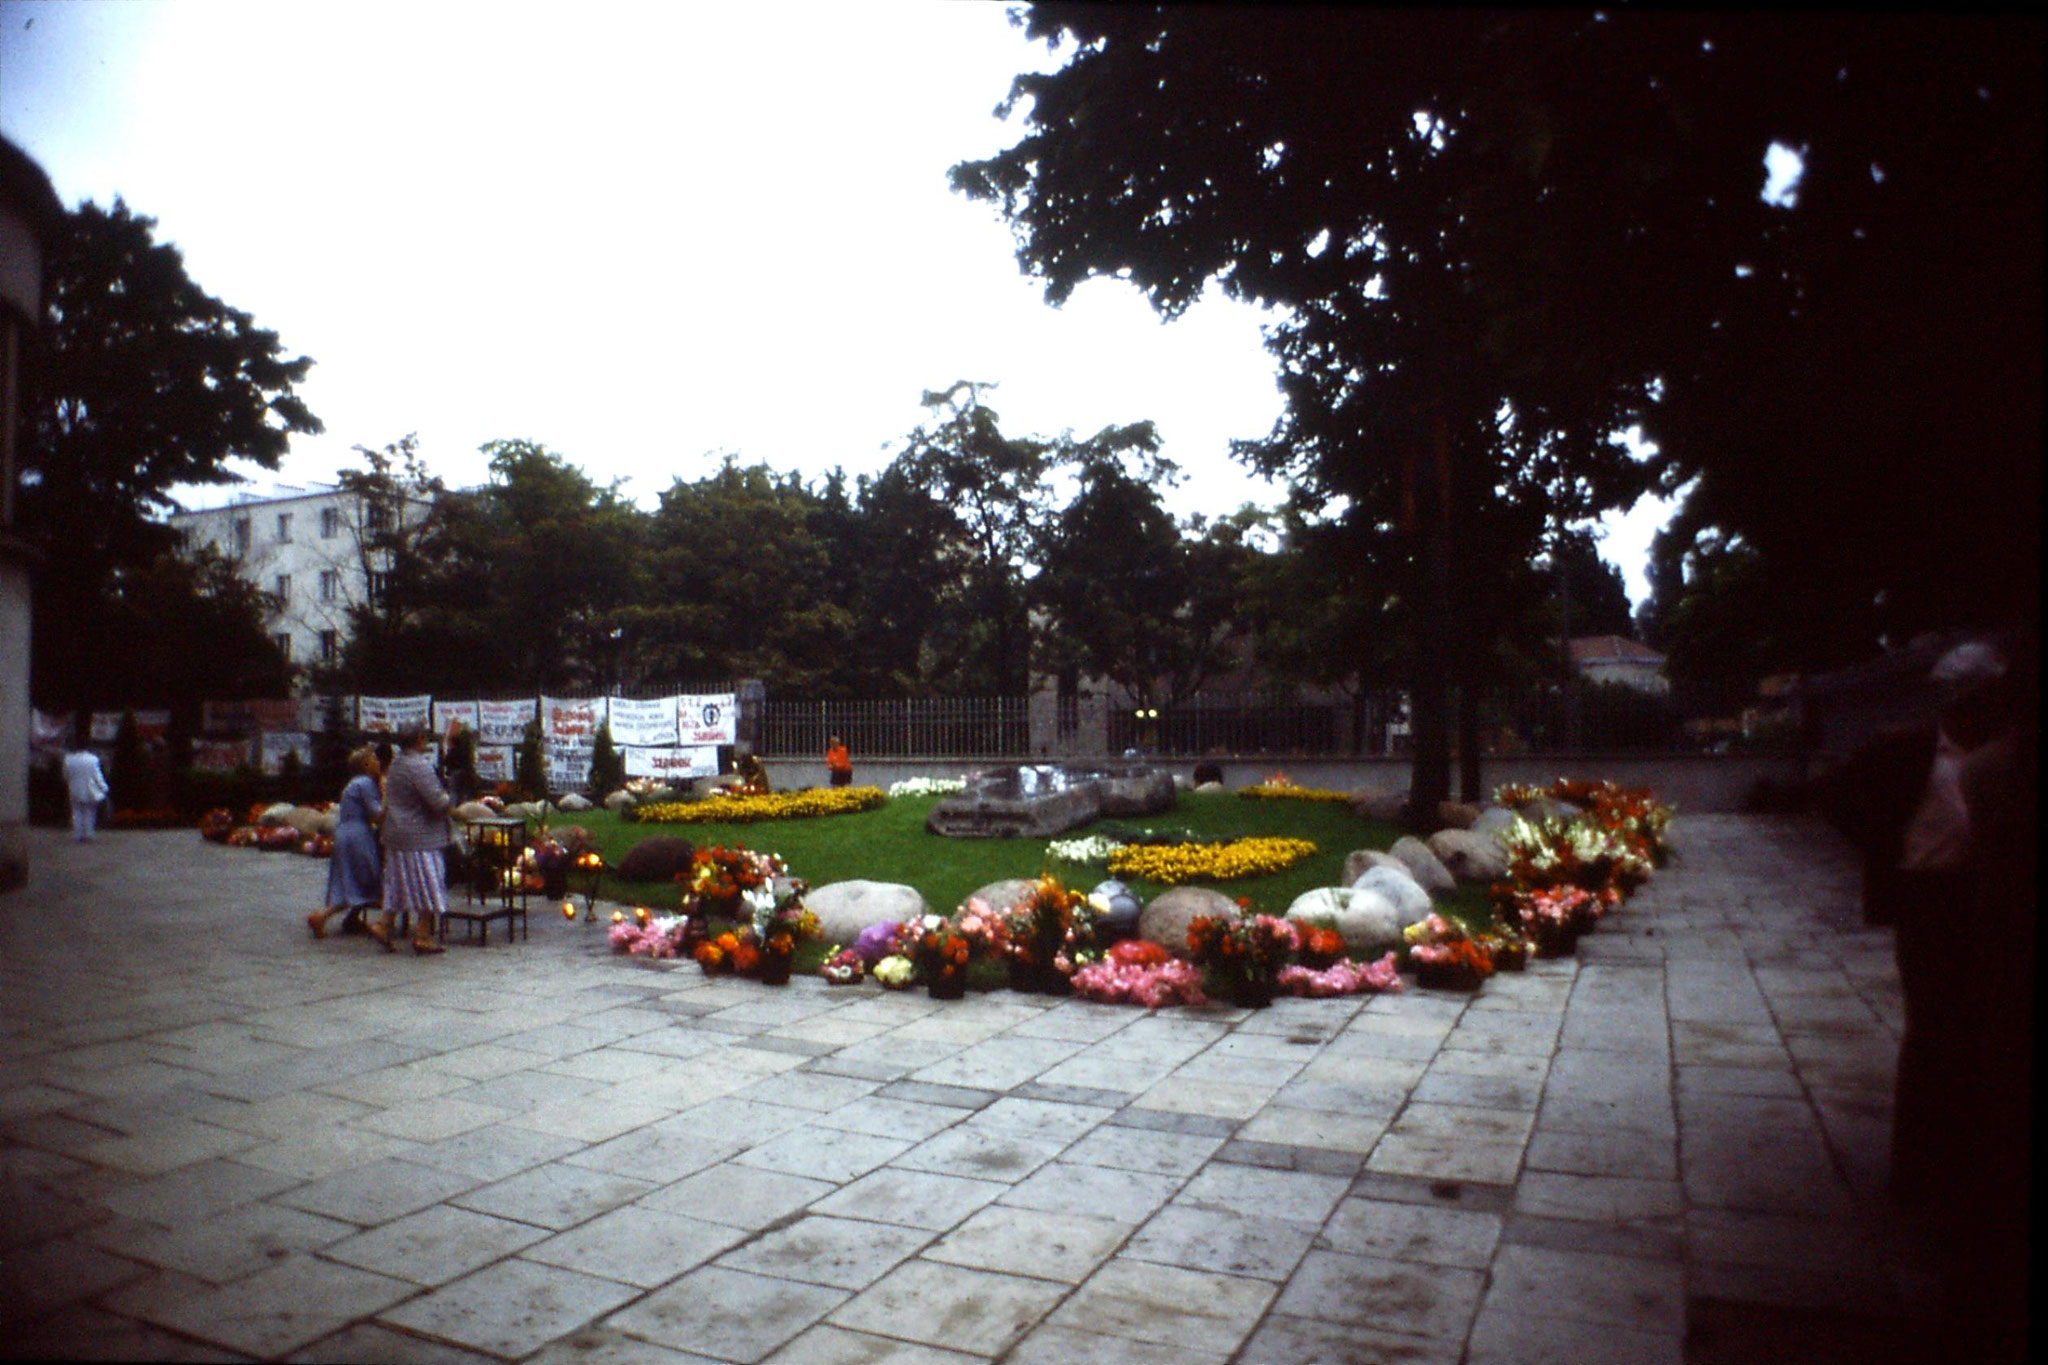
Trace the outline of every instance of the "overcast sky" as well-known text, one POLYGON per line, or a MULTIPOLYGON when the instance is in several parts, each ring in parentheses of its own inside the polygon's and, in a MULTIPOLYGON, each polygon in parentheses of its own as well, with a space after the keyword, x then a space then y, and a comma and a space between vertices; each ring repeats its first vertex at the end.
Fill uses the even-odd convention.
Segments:
MULTIPOLYGON (((485 477, 479 444, 495 438, 532 438, 647 503, 675 477, 702 478, 723 453, 812 476, 878 471, 925 415, 919 395, 963 378, 996 383, 990 402, 1011 434, 1079 434, 1149 417, 1189 478, 1166 497, 1175 512, 1218 514, 1284 496, 1229 459, 1228 441, 1267 433, 1280 407, 1257 310, 1213 295, 1168 325, 1128 285, 1096 280, 1055 311, 1016 266, 1010 232, 993 209, 949 192, 947 168, 1010 144, 1021 130, 992 117, 1014 74, 1056 64, 993 4, 581 5, 204 0, 0 0, 0 129, 44 166, 64 202, 124 200, 182 250, 192 278, 317 362, 300 392, 327 432, 294 439, 279 479, 330 482, 358 445, 379 446, 414 431, 433 470, 457 485, 485 477)), ((1662 512, 1647 498, 1602 545, 1640 601, 1643 557, 1662 512)))

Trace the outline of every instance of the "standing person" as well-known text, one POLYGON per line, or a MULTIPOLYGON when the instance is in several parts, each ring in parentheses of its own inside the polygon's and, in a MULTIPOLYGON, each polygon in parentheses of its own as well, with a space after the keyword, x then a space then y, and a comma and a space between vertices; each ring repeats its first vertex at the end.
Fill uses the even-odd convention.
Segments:
POLYGON ((852 780, 853 768, 849 750, 841 737, 834 735, 829 739, 826 757, 830 785, 835 788, 849 786, 852 780))
POLYGON ((65 756, 63 770, 69 793, 74 842, 93 842, 98 809, 108 794, 109 787, 98 756, 88 748, 81 747, 65 756))
POLYGON ((444 852, 449 842, 448 812, 454 803, 434 773, 430 734, 422 727, 410 727, 400 735, 402 751, 395 757, 385 777, 385 818, 382 827, 383 867, 383 914, 369 932, 389 951, 397 915, 403 911, 413 917, 413 948, 419 954, 443 952, 435 931, 446 905, 444 852))
POLYGON ((340 799, 333 853, 329 866, 324 908, 310 913, 307 920, 314 939, 324 938, 326 920, 341 912, 359 918, 363 911, 381 902, 381 882, 377 827, 383 821, 384 807, 379 784, 381 773, 373 750, 365 745, 348 754, 347 766, 351 776, 340 799))

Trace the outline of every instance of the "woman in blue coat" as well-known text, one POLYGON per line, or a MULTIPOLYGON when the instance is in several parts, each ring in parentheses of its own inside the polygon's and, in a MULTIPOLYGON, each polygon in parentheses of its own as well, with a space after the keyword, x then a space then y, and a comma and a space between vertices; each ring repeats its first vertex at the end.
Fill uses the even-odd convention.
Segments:
POLYGON ((325 908, 308 914, 308 925, 315 939, 325 937, 325 922, 334 915, 348 911, 359 916, 362 910, 381 904, 381 873, 377 829, 384 815, 379 779, 382 774, 373 750, 366 746, 351 752, 346 763, 352 775, 341 797, 325 896, 325 908))

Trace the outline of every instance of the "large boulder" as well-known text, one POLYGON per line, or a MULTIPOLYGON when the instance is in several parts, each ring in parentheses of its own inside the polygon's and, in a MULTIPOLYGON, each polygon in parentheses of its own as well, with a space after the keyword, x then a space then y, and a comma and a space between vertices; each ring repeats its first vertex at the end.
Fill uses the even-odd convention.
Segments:
POLYGON ((576 793, 571 793, 564 796, 556 803, 559 809, 565 812, 576 813, 582 813, 595 809, 595 804, 586 797, 576 793))
POLYGON ((1446 829, 1429 836, 1428 846, 1455 879, 1465 882, 1490 882, 1505 877, 1507 870, 1506 853, 1497 837, 1468 830, 1446 829))
POLYGON ((1521 803, 1515 808, 1518 814, 1533 822, 1553 821, 1558 822, 1567 822, 1585 813, 1582 807, 1545 794, 1541 794, 1521 803))
POLYGON ((1407 797, 1405 792, 1392 792, 1370 788, 1357 788, 1348 797, 1349 808, 1361 818, 1396 824, 1401 820, 1407 797))
POLYGON ((1202 915, 1235 917, 1240 912, 1236 902, 1220 892, 1207 888, 1184 886, 1169 889, 1145 907, 1139 916, 1138 938, 1160 945, 1178 957, 1188 957, 1187 928, 1194 919, 1202 915))
POLYGON ((568 854, 573 857, 596 848, 595 844, 586 828, 579 825, 567 825, 550 828, 549 834, 556 842, 560 843, 568 854))
POLYGON ((672 835, 657 835, 638 842, 620 859, 616 874, 624 880, 633 881, 668 882, 690 868, 695 849, 690 840, 672 835))
POLYGON ((851 945, 865 928, 880 922, 899 923, 927 913, 929 908, 922 895, 913 886, 855 879, 813 888, 805 897, 805 905, 819 918, 821 940, 829 944, 851 945))
POLYGON ((1383 897, 1393 904, 1404 928, 1426 917, 1434 907, 1431 896, 1401 864, 1376 866, 1365 871, 1350 884, 1354 891, 1370 891, 1383 897))
POLYGON ((1513 826, 1519 818, 1515 812, 1505 807, 1490 804, 1480 811, 1478 817, 1469 827, 1471 832, 1490 836, 1497 840, 1502 840, 1507 830, 1513 826))
POLYGON ((294 829, 302 836, 311 838, 319 832, 319 824, 322 813, 306 806, 295 806, 286 812, 283 821, 294 829))
POLYGON ((615 814, 621 814, 628 808, 636 804, 635 799, 630 793, 622 789, 613 792, 606 796, 602 803, 603 807, 615 814))
POLYGON ((457 805, 450 810, 450 817, 459 824, 466 824, 479 820, 498 818, 498 811, 480 801, 472 801, 457 805))
POLYGON ((1348 886, 1354 884, 1359 876, 1370 868, 1382 866, 1391 866, 1412 877, 1412 873, 1408 873, 1407 865, 1387 851, 1364 849, 1355 850, 1348 854, 1344 866, 1341 883, 1348 886))
POLYGON ((1412 836, 1402 836, 1389 851, 1390 855, 1403 864, 1418 883, 1433 895, 1455 890, 1456 879, 1428 844, 1412 836))
POLYGON ((1032 879, 1012 878, 986 884, 971 893, 970 899, 979 899, 997 914, 1004 914, 1018 906, 1032 894, 1035 883, 1032 879))
POLYGON ((1481 814, 1481 808, 1475 804, 1450 800, 1439 802, 1436 811, 1437 822, 1445 828, 1469 829, 1481 814))
POLYGON ((271 805, 261 812, 257 821, 258 826, 275 826, 291 824, 290 816, 297 808, 287 801, 271 805))
POLYGON ((1298 924, 1332 927, 1340 934, 1350 955, 1362 959, 1376 958, 1400 944, 1404 921, 1395 904, 1375 891, 1333 887, 1313 889, 1296 898, 1286 913, 1286 918, 1298 924))
POLYGON ((1195 785, 1192 790, 1198 793, 1207 794, 1223 793, 1226 789, 1221 781, 1211 781, 1195 785))

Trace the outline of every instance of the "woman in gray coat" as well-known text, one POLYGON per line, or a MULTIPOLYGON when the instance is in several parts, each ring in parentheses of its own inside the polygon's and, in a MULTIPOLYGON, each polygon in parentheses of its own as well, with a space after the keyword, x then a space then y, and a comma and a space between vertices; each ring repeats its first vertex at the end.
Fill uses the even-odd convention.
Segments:
POLYGON ((442 952, 435 930, 446 908, 444 851, 449 841, 447 814, 453 801, 437 777, 429 754, 431 741, 424 729, 412 728, 400 735, 402 750, 394 759, 385 778, 385 819, 382 827, 383 867, 383 916, 370 932, 388 951, 393 948, 391 937, 398 913, 409 913, 413 921, 413 948, 421 954, 442 952))

